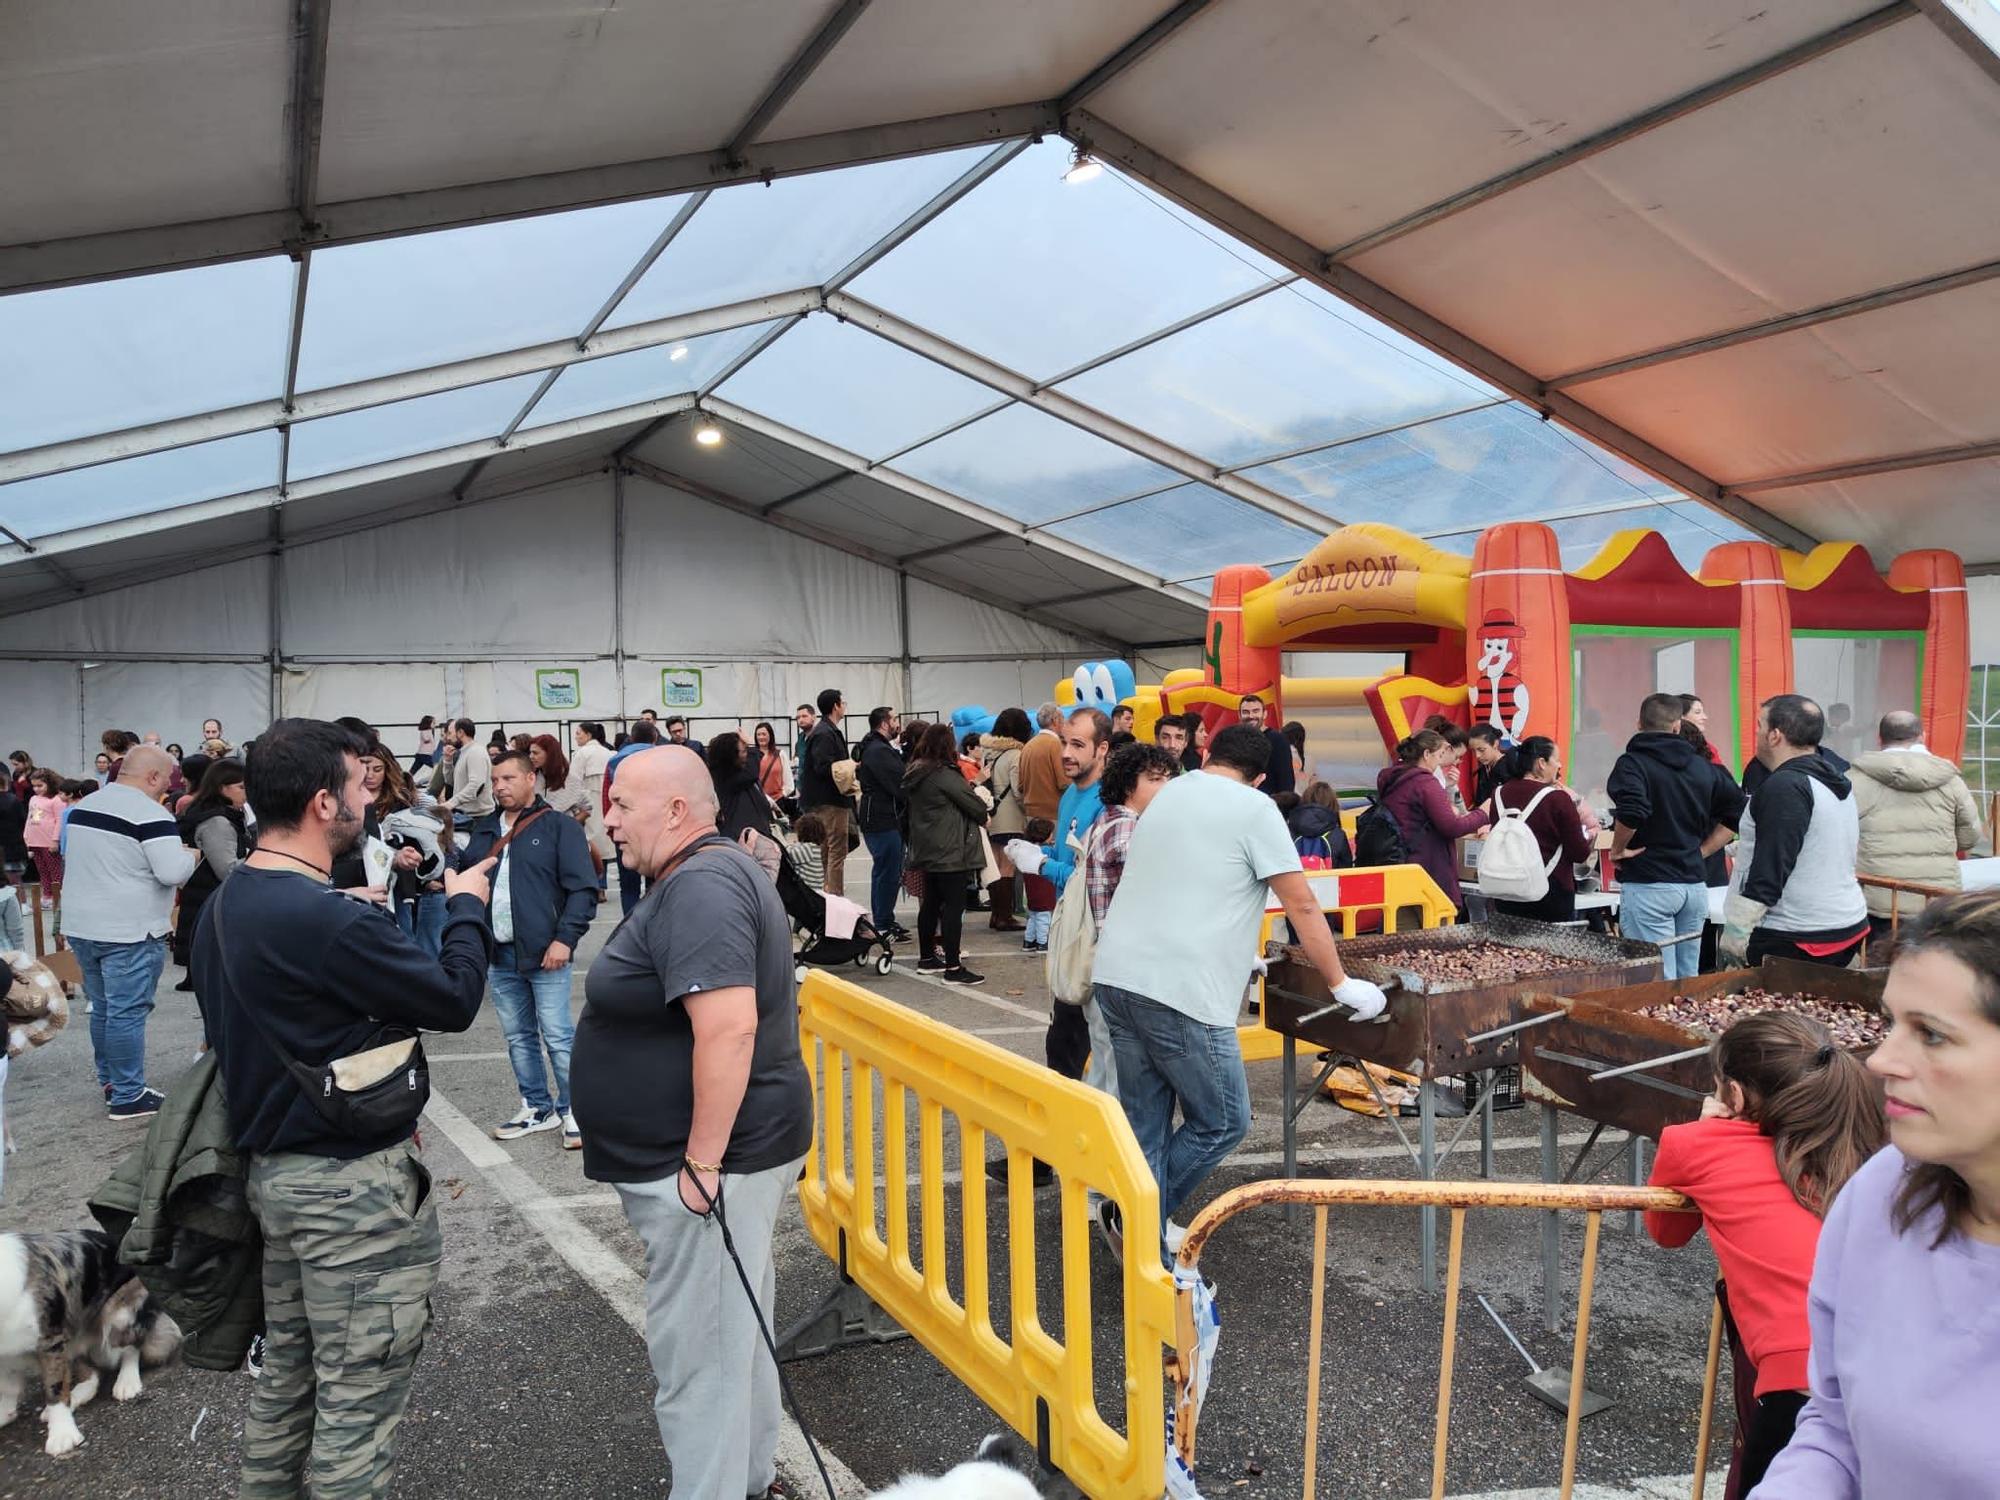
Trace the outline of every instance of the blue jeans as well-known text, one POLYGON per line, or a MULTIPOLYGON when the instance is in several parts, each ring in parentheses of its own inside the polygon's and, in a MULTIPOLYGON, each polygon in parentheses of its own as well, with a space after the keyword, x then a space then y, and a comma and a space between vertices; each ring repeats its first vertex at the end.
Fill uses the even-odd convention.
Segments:
POLYGON ((503 1027, 510 1063, 525 1103, 539 1111, 553 1107, 563 1115, 570 1111, 570 1064, 576 1030, 571 1012, 572 965, 522 974, 515 971, 516 953, 513 943, 498 944, 487 976, 496 1013, 503 1027), (549 1074, 553 1071, 555 1095, 551 1100, 549 1074))
POLYGON ((878 934, 886 935, 895 922, 895 907, 904 869, 904 848, 900 831, 892 829, 881 832, 864 833, 863 837, 871 858, 871 920, 878 934))
POLYGON ((120 1105, 135 1102, 145 1090, 145 1022, 155 1003, 155 991, 166 962, 167 944, 163 938, 148 938, 136 942, 114 943, 71 937, 68 942, 78 958, 86 996, 91 1006, 90 1033, 99 1085, 110 1085, 110 1103, 120 1105))
POLYGON ((1699 972, 1700 939, 1708 912, 1708 890, 1705 884, 1633 883, 1622 885, 1619 924, 1623 936, 1659 945, 1663 953, 1663 977, 1669 980, 1692 977, 1699 972))
POLYGON ((397 922, 405 933, 413 936, 426 951, 434 957, 439 955, 446 912, 446 898, 442 892, 423 892, 412 902, 399 905, 397 909, 397 922))
POLYGON ((1235 1028, 1209 1026, 1144 996, 1099 983, 1092 990, 1111 1038, 1116 1064, 1116 1090, 1139 1145, 1158 1183, 1162 1220, 1171 1215, 1244 1138, 1251 1120, 1251 1102, 1235 1028), (1183 1118, 1179 1127, 1172 1126, 1176 1103, 1183 1118))

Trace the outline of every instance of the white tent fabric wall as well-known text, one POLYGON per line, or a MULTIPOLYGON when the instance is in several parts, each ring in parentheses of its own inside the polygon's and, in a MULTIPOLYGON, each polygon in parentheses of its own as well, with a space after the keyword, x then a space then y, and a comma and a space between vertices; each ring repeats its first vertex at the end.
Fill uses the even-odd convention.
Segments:
POLYGON ((914 654, 926 656, 991 655, 1006 656, 1035 651, 1048 656, 1078 656, 1088 659, 1103 655, 1103 644, 1032 621, 913 577, 909 584, 910 633, 914 654))
POLYGON ((600 656, 614 650, 611 583, 612 501, 609 477, 595 475, 549 488, 286 549, 281 592, 281 640, 288 654, 382 660, 404 655, 474 660, 512 653, 566 652, 600 656))
POLYGON ((220 719, 227 737, 236 741, 259 730, 273 718, 269 667, 264 663, 108 661, 85 667, 81 672, 83 732, 91 743, 85 745, 94 757, 96 739, 104 728, 115 727, 141 733, 157 730, 165 743, 179 743, 192 754, 204 719, 220 719))
POLYGON ((73 655, 163 654, 267 656, 269 648, 269 560, 256 558, 183 574, 8 617, 0 626, 0 643, 9 651, 44 651, 73 655))
POLYGON ((901 652, 895 573, 890 570, 638 477, 626 480, 624 636, 627 653, 711 652, 786 659, 827 655, 896 656, 901 652))
POLYGON ((67 776, 87 774, 91 761, 84 754, 84 721, 82 715, 81 669, 77 663, 0 660, 0 755, 25 749, 38 764, 46 764, 67 776))

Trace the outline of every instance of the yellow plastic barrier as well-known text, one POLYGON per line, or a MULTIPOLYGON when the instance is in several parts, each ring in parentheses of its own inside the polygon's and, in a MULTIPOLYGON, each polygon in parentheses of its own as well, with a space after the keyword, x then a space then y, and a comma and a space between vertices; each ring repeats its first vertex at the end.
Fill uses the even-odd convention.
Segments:
POLYGON ((1088 1188, 1119 1204, 1129 1246, 1157 1244, 1161 1220, 1155 1183, 1117 1100, 841 979, 814 971, 799 989, 801 1041, 816 1100, 816 1129, 799 1194, 809 1234, 849 1278, 1086 1493, 1101 1500, 1156 1500, 1164 1488, 1164 1352, 1172 1342, 1175 1313, 1171 1278, 1154 1255, 1126 1255, 1122 1273, 1124 1434, 1101 1418, 1094 1396, 1088 1188), (1033 1160, 1046 1162, 1061 1180, 1061 1327, 1044 1329, 1037 1311, 1034 1195, 1027 1184, 1033 1160), (988 1135, 1004 1145, 1012 1166, 1005 1232, 1008 1338, 996 1332, 990 1305, 988 1181, 984 1171, 988 1135), (955 1268, 946 1253, 945 1113, 958 1121, 962 1259, 955 1268), (917 1173, 909 1172, 909 1095, 917 1112, 917 1173), (962 1272, 963 1301, 952 1294, 949 1272, 962 1272), (877 1192, 883 1194, 886 1235, 877 1228, 877 1192), (921 1264, 912 1254, 912 1194, 921 1264), (879 1129, 875 1087, 882 1085, 879 1129))
MULTIPOLYGON (((1328 1210, 1333 1205, 1444 1207, 1451 1209, 1450 1246, 1432 1460, 1432 1500, 1444 1497, 1466 1214, 1472 1207, 1580 1211, 1587 1214, 1559 1488, 1560 1500, 1570 1500, 1574 1487, 1593 1295, 1602 1215, 1607 1212, 1694 1211, 1688 1199, 1666 1189, 1563 1184, 1357 1180, 1276 1179, 1244 1185, 1216 1197, 1191 1223, 1177 1258, 1181 1266, 1193 1272, 1208 1238, 1227 1220, 1250 1209, 1274 1204, 1315 1206, 1308 1363, 1305 1390, 1304 1497, 1315 1500, 1328 1210)), ((1176 1452, 1193 1471, 1198 1414, 1189 1385, 1196 1339, 1192 1291, 1178 1297, 1174 1375, 1176 1452)), ((1712 1416, 1719 1367, 1722 1315, 1718 1300, 1710 1322, 1691 1500, 1703 1500, 1713 1428, 1712 1416)), ((1371 1366, 1363 1351, 1348 1350, 1345 1357, 1359 1368, 1371 1366)))
MULTIPOLYGON (((1354 938, 1361 914, 1379 912, 1382 932, 1397 932, 1400 912, 1414 908, 1419 912, 1419 926, 1426 929, 1453 924, 1456 908, 1435 881, 1417 864, 1306 872, 1308 880, 1328 916, 1337 916, 1337 936, 1354 938)), ((1239 1042, 1246 1063, 1281 1056, 1283 1038, 1260 1023, 1239 1027, 1239 1042)), ((1259 953, 1269 948, 1275 926, 1286 919, 1281 906, 1268 907, 1259 932, 1259 953)), ((1258 980, 1258 1014, 1263 1015, 1263 982, 1258 980)))

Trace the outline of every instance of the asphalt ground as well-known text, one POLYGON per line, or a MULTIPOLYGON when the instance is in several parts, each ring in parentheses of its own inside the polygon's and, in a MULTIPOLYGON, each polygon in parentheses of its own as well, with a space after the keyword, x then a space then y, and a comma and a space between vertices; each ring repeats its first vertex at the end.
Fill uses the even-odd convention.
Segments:
MULTIPOLYGON (((422 1139, 438 1188, 446 1252, 433 1326, 399 1442, 396 1496, 514 1497, 666 1494, 668 1474, 650 1409, 654 1386, 638 1332, 643 1255, 609 1188, 588 1182, 554 1133, 500 1145, 483 1134, 517 1104, 498 1023, 488 1007, 465 1034, 430 1041, 434 1098, 422 1139)), ((1428 1494, 1444 1298, 1420 1289, 1414 1210, 1335 1209, 1329 1239, 1318 1471, 1320 1493, 1398 1497, 1428 1494)), ((1714 1265, 1703 1241, 1669 1253, 1607 1218, 1594 1298, 1588 1382, 1616 1405, 1583 1423, 1576 1493, 1587 1500, 1688 1494, 1714 1265)), ((1223 1335, 1200 1431, 1197 1474, 1205 1494, 1297 1494, 1302 1472, 1312 1213, 1260 1209, 1223 1225, 1201 1259, 1217 1289, 1223 1335)), ((1544 1366, 1568 1364, 1582 1220, 1564 1226, 1563 1328, 1541 1330, 1540 1215, 1497 1209, 1469 1216, 1448 1461, 1449 1493, 1530 1500, 1559 1479, 1563 1422, 1524 1387, 1525 1364, 1471 1298, 1482 1291, 1544 1366)), ((67 1460, 48 1459, 31 1412, 0 1433, 0 1497, 209 1497, 232 1493, 250 1377, 173 1368, 124 1406, 102 1398, 78 1415, 87 1443, 67 1460)), ((787 1365, 801 1417, 827 1452, 842 1496, 960 1463, 998 1419, 914 1339, 851 1348, 787 1365)), ((19 1153, 8 1158, 0 1229, 54 1229, 87 1223, 84 1199, 141 1132, 104 1119, 82 1014, 54 1044, 16 1062, 5 1100, 19 1153)), ((840 973, 915 1010, 1039 1062, 1048 1003, 1038 960, 969 915, 966 958, 990 978, 981 990, 955 991, 901 967, 886 979, 851 967, 840 973)), ((1300 1121, 1302 1172, 1319 1177, 1408 1178, 1416 1174, 1390 1126, 1316 1099, 1300 1121)), ((1256 1120, 1238 1155, 1203 1186, 1201 1197, 1280 1174, 1280 1066, 1271 1060, 1248 1066, 1256 1120)), ((1123 1430, 1118 1273, 1094 1238, 1090 1264, 1098 1410, 1123 1430)), ((790 1326, 837 1283, 833 1267, 789 1210, 777 1230, 779 1329, 790 1326)), ((147 1035, 151 1081, 164 1086, 187 1064, 201 1035, 192 996, 173 993, 170 967, 147 1035)), ((1038 1307, 1059 1328, 1059 1191, 1036 1193, 1038 1307)), ((1529 1109, 1497 1115, 1496 1177, 1536 1180, 1539 1118, 1529 1109)), ((994 1321, 1006 1333, 1005 1216, 992 1195, 994 1321)), ((780 1455, 796 1494, 820 1492, 795 1432, 780 1455)), ((615 894, 578 953, 585 969, 618 920, 615 894)), ((1476 1177, 1478 1154, 1469 1138, 1441 1175, 1476 1177)), ((956 1257, 958 1193, 947 1191, 947 1245, 956 1257)), ((1588 1123, 1562 1118, 1566 1163, 1588 1123)), ((1717 1451, 1730 1434, 1725 1373, 1717 1451)), ((849 890, 865 889, 861 856, 849 864, 849 890)))

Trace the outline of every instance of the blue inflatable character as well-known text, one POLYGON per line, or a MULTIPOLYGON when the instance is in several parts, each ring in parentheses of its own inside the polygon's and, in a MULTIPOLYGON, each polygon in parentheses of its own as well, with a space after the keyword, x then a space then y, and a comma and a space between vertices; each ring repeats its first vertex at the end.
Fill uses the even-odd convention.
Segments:
POLYGON ((955 742, 962 744, 968 734, 992 734, 997 715, 983 706, 969 705, 955 709, 950 717, 955 742))
POLYGON ((1110 716, 1124 700, 1136 696, 1137 686, 1134 670, 1123 660, 1087 662, 1077 668, 1071 680, 1075 700, 1062 706, 1066 717, 1081 708, 1096 708, 1110 716))

